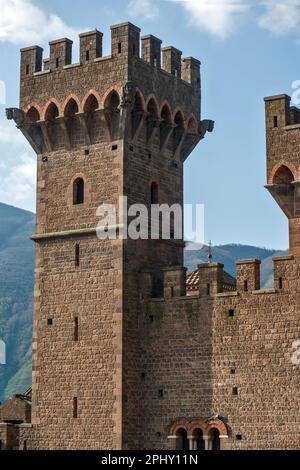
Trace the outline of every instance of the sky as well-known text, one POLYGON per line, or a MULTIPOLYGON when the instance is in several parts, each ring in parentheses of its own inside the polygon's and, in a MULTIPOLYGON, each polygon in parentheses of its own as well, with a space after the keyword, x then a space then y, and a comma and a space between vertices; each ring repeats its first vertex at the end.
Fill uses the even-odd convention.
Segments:
POLYGON ((299 56, 300 52, 300 0, 84 0, 0 0, 0 201, 35 212, 36 157, 24 138, 5 117, 5 107, 18 106, 19 81, 19 48, 36 44, 45 47, 44 57, 48 56, 48 41, 67 36, 74 40, 74 63, 78 58, 78 33, 96 28, 104 33, 104 56, 110 53, 110 25, 130 21, 140 27, 143 35, 150 33, 162 39, 163 46, 172 45, 183 51, 183 57, 194 56, 202 61, 202 118, 215 120, 215 130, 200 143, 185 164, 185 203, 202 203, 205 207, 205 241, 212 240, 212 244, 241 243, 283 249, 288 247, 288 231, 286 218, 264 187, 266 183, 264 108, 263 97, 283 93, 295 96, 292 84, 300 78, 299 56))

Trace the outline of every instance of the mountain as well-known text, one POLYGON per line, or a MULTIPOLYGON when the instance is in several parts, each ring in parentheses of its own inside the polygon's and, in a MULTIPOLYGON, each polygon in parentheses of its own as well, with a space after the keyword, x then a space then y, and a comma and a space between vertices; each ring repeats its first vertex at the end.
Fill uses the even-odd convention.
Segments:
POLYGON ((6 365, 0 365, 0 402, 9 397, 12 393, 26 389, 31 383, 31 342, 32 320, 33 278, 34 260, 34 243, 28 239, 34 233, 35 221, 35 214, 0 203, 0 324, 0 339, 6 343, 6 365))
MULTIPOLYGON (((261 286, 265 288, 273 287, 273 265, 272 258, 275 256, 280 256, 288 253, 287 252, 257 247, 249 245, 229 244, 212 247, 212 251, 213 261, 224 264, 224 269, 230 274, 235 277, 236 275, 236 261, 246 259, 259 259, 262 261, 261 266, 261 286)), ((185 265, 189 271, 196 269, 197 265, 202 263, 206 263, 208 259, 208 246, 200 246, 188 242, 185 253, 185 265)))
MULTIPOLYGON (((33 298, 34 244, 29 238, 35 230, 35 214, 0 203, 0 336, 0 340, 5 341, 7 349, 7 365, 0 365, 0 401, 5 400, 14 394, 23 392, 31 385, 31 349, 33 298)), ((257 258, 262 260, 262 286, 267 287, 272 286, 273 274, 272 257, 284 253, 273 250, 245 245, 230 244, 212 247, 213 261, 223 263, 227 272, 235 276, 235 260, 242 259, 257 258)), ((207 262, 208 247, 188 244, 185 254, 185 263, 189 271, 194 270, 198 264, 207 262)))

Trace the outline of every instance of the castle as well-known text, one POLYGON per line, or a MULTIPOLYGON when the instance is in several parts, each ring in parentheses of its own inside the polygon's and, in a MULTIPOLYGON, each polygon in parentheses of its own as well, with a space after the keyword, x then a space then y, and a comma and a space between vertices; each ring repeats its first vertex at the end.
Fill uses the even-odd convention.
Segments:
POLYGON ((236 282, 224 272, 223 265, 211 262, 199 266, 187 285, 183 257, 184 239, 156 240, 99 240, 96 235, 96 208, 104 202, 118 206, 119 195, 127 195, 129 204, 142 203, 149 207, 152 203, 183 204, 183 163, 207 132, 213 130, 213 122, 201 120, 201 93, 200 62, 192 57, 182 59, 182 53, 174 47, 161 48, 161 41, 152 35, 140 37, 140 29, 130 23, 111 26, 111 56, 102 57, 102 33, 96 30, 80 35, 80 63, 72 64, 72 42, 66 38, 50 42, 50 59, 44 59, 39 46, 22 49, 20 107, 7 110, 7 117, 13 120, 37 153, 37 213, 36 232, 32 237, 36 245, 35 298, 33 353, 32 417, 28 419, 28 394, 16 397, 0 408, 0 439, 3 449, 145 449, 149 450, 272 449, 298 449, 300 444, 300 382, 299 365, 293 361, 295 343, 300 337, 300 197, 300 110, 290 107, 290 98, 285 95, 266 98, 267 158, 267 188, 290 220, 290 254, 274 260, 274 289, 260 289, 260 261, 248 260, 238 262, 236 282))

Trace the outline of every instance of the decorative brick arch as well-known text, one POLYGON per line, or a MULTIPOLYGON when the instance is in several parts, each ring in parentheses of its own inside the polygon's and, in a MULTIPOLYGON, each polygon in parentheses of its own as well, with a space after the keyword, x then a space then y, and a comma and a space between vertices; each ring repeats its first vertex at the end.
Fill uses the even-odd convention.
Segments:
POLYGON ((285 167, 289 169, 293 175, 293 176, 295 180, 298 179, 298 172, 295 166, 289 162, 289 163, 284 162, 286 161, 282 161, 278 163, 272 168, 272 169, 269 174, 268 183, 269 184, 273 184, 273 181, 275 176, 277 172, 281 167, 285 167))
POLYGON ((78 112, 82 112, 81 104, 79 98, 74 94, 70 94, 65 100, 62 105, 61 111, 62 109, 62 115, 64 116, 66 108, 71 100, 74 100, 76 103, 78 107, 78 112))
POLYGON ((185 419, 183 419, 178 421, 173 424, 170 430, 170 436, 176 436, 178 431, 181 429, 183 429, 188 432, 189 426, 189 424, 187 420, 185 419))
POLYGON ((203 436, 207 434, 207 424, 202 420, 194 420, 188 424, 188 435, 191 436, 194 434, 195 430, 199 429, 203 432, 203 436))
POLYGON ((221 438, 228 437, 228 431, 226 426, 223 421, 222 421, 219 419, 214 419, 216 420, 211 420, 207 425, 206 430, 206 434, 209 435, 210 435, 211 432, 216 429, 218 432, 219 430, 220 436, 221 438))
POLYGON ((116 92, 120 100, 121 100, 121 89, 119 85, 114 85, 110 87, 109 87, 104 94, 100 100, 100 105, 103 110, 105 106, 105 103, 107 99, 112 92, 116 92))
POLYGON ((169 435, 172 436, 176 436, 177 431, 180 429, 184 429, 188 432, 188 436, 192 436, 195 430, 199 429, 203 432, 203 436, 209 437, 210 433, 214 430, 217 430, 219 433, 221 438, 228 438, 228 430, 226 426, 222 420, 218 419, 214 419, 207 422, 203 421, 205 420, 198 419, 190 421, 186 419, 182 419, 175 422, 171 427, 169 435))
POLYGON ((184 114, 181 108, 180 107, 176 107, 173 113, 172 120, 173 118, 173 122, 175 122, 175 119, 178 113, 181 115, 182 120, 183 124, 185 123, 185 119, 184 114))
POLYGON ((91 187, 88 179, 85 174, 81 173, 74 174, 68 185, 66 196, 67 194, 67 204, 69 208, 74 208, 72 209, 81 208, 85 208, 90 204, 91 198, 91 187), (74 205, 73 195, 74 185, 75 181, 80 178, 83 180, 84 184, 84 200, 83 204, 78 205, 74 205))
POLYGON ((146 105, 145 99, 143 94, 139 88, 136 88, 135 97, 137 96, 141 99, 142 107, 145 112, 146 108, 147 110, 146 105))
POLYGON ((158 118, 160 114, 160 111, 159 104, 154 94, 150 94, 152 95, 149 95, 146 101, 145 108, 147 111, 150 102, 153 101, 155 104, 157 116, 158 118))
POLYGON ((191 130, 195 130, 196 133, 198 130, 198 121, 193 113, 192 112, 186 120, 185 123, 185 128, 186 130, 190 129, 191 130), (192 128, 190 128, 190 123, 192 122, 194 123, 194 127, 192 128))
POLYGON ((59 102, 54 98, 50 98, 46 103, 43 108, 41 116, 41 120, 45 120, 47 111, 48 111, 49 106, 53 103, 56 106, 58 110, 58 116, 61 116, 61 106, 59 102))
POLYGON ((34 102, 30 102, 26 108, 24 109, 24 113, 27 114, 30 110, 34 108, 38 113, 41 120, 42 118, 42 110, 39 105, 38 105, 34 102))
POLYGON ((94 96, 97 101, 98 105, 98 108, 100 108, 101 104, 101 98, 97 91, 96 91, 93 89, 91 89, 85 96, 81 104, 81 108, 83 112, 85 111, 85 107, 90 97, 94 96))
POLYGON ((173 114, 170 106, 167 100, 164 100, 161 104, 159 110, 159 117, 161 117, 162 111, 164 107, 167 107, 170 114, 171 123, 173 124, 174 120, 173 122, 173 114))

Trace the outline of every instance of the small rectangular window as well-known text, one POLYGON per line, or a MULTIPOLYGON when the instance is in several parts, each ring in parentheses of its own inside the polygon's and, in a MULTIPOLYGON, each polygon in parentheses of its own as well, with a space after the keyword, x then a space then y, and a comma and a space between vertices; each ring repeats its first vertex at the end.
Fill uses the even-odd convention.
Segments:
POLYGON ((174 288, 172 285, 171 290, 171 296, 173 299, 174 295, 174 288))
POLYGON ((74 317, 74 333, 73 338, 75 342, 77 342, 79 337, 79 324, 78 317, 74 317))
POLYGON ((73 400, 73 418, 76 419, 78 418, 78 401, 77 397, 74 397, 73 400))
POLYGON ((114 151, 118 149, 118 145, 114 144, 113 146, 112 144, 112 151, 114 151))
POLYGON ((52 326, 53 324, 53 319, 52 318, 48 318, 47 323, 48 326, 52 326))
POLYGON ((56 68, 59 68, 59 58, 56 58, 56 68))
POLYGON ((154 321, 154 317, 155 316, 151 315, 149 317, 150 322, 153 323, 154 321))
POLYGON ((206 287, 206 294, 209 295, 210 295, 210 284, 208 283, 206 287))
POLYGON ((231 318, 235 316, 235 311, 232 309, 230 309, 229 312, 229 317, 231 317, 231 318))
POLYGON ((278 126, 278 117, 276 116, 274 116, 274 128, 277 128, 278 126))
POLYGON ((30 71, 30 67, 27 63, 26 68, 26 75, 28 75, 30 71))
POLYGON ((120 41, 118 44, 118 53, 120 54, 122 51, 122 44, 120 41))
POLYGON ((233 376, 236 372, 236 369, 235 368, 231 368, 230 372, 233 376))
POLYGON ((163 398, 164 394, 164 393, 163 389, 160 389, 159 392, 159 397, 162 398, 163 398))
POLYGON ((238 394, 238 388, 237 387, 233 387, 232 391, 232 395, 235 396, 239 395, 238 394))
POLYGON ((244 282, 244 291, 247 292, 248 292, 248 282, 246 279, 244 282))
POLYGON ((283 290, 283 278, 281 277, 279 277, 279 281, 278 282, 280 291, 282 288, 283 290))
POLYGON ((80 263, 80 246, 81 245, 77 244, 75 246, 75 266, 78 267, 80 263))
POLYGON ((86 61, 89 61, 90 57, 90 52, 88 49, 86 52, 86 61))
POLYGON ((242 439, 242 435, 241 434, 237 434, 236 436, 236 440, 239 441, 243 440, 242 439))

